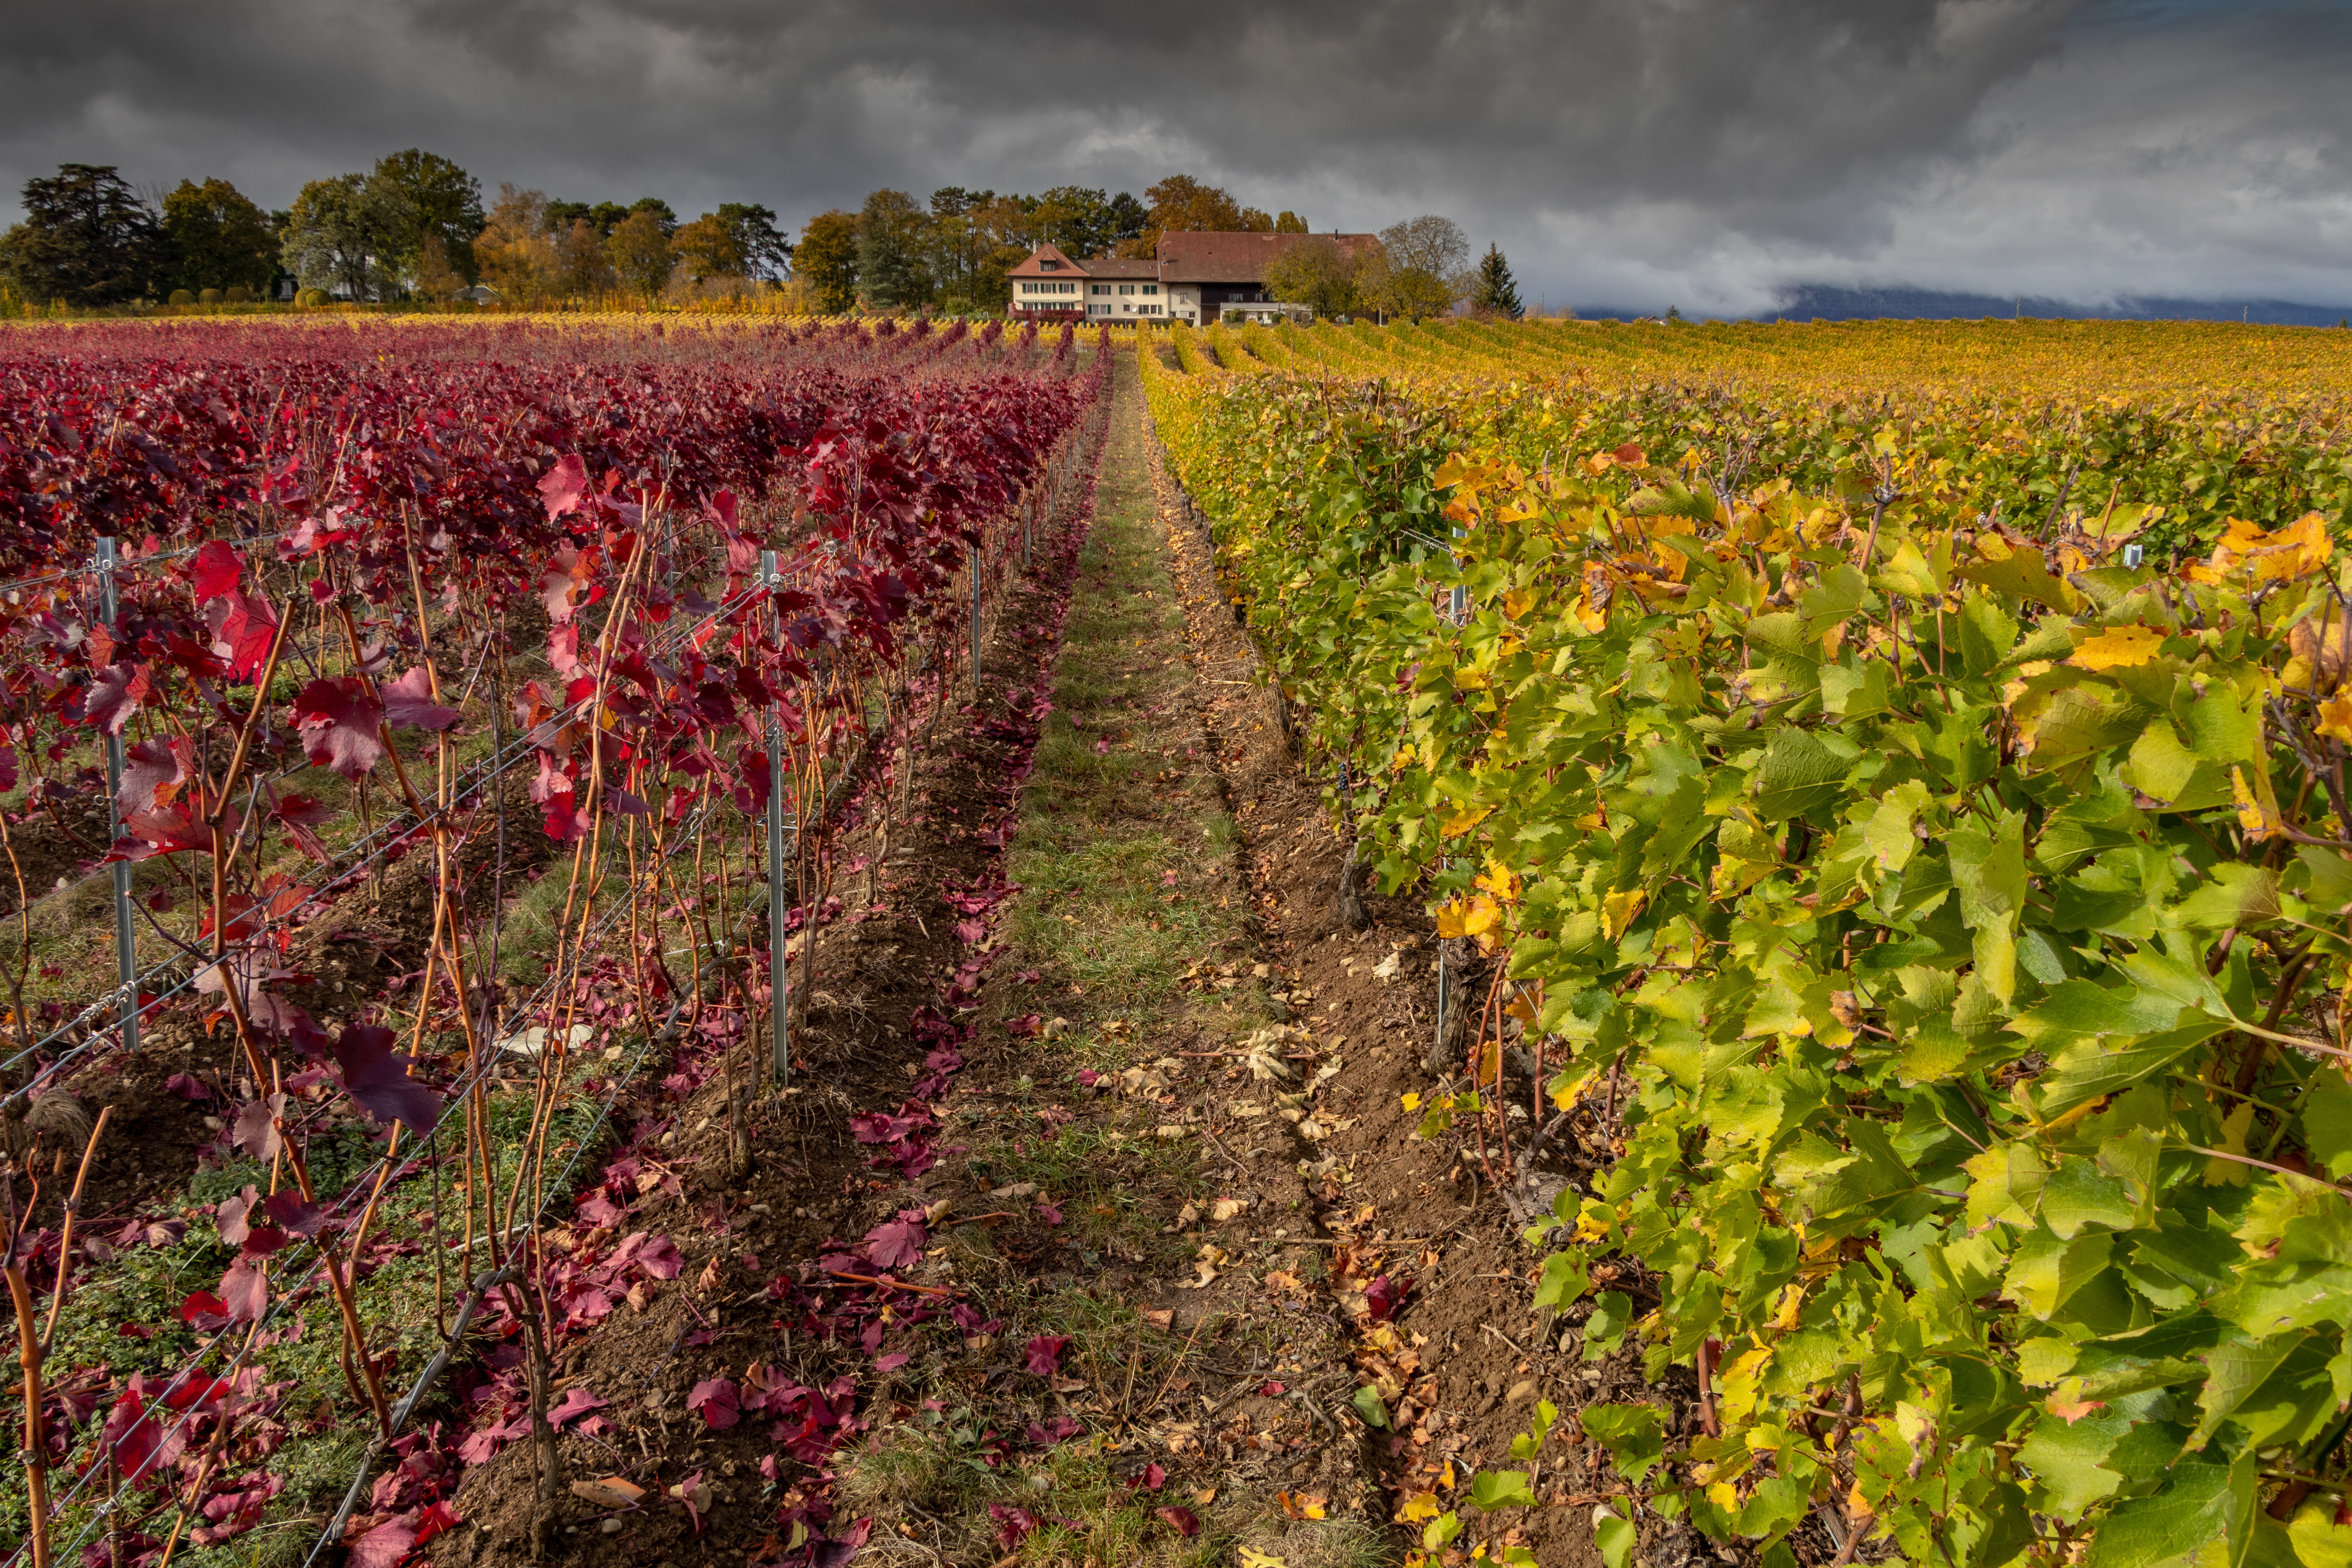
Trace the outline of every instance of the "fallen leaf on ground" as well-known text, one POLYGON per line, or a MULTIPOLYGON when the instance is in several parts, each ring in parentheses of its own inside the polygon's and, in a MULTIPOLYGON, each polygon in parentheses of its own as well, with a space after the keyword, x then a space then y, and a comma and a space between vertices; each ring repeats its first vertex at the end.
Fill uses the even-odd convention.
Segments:
POLYGON ((644 1489, 621 1477, 609 1477, 599 1479, 572 1480, 569 1489, 572 1495, 597 1507, 616 1509, 634 1506, 645 1495, 644 1489))

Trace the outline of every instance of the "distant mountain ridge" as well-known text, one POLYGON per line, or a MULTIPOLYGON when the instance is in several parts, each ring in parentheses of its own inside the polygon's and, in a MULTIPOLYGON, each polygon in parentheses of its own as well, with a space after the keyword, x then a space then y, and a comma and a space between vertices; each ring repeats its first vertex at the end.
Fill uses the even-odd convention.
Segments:
MULTIPOLYGON (((2164 297, 2132 297, 2097 305, 2038 296, 2002 297, 1907 288, 1853 289, 1807 283, 1791 289, 1777 309, 1755 313, 1754 320, 1956 320, 2021 317, 2043 319, 2239 321, 2265 324, 2334 327, 2352 315, 2352 305, 2319 305, 2272 300, 2197 300, 2164 297)), ((1644 313, 1601 307, 1579 310, 1587 318, 1618 315, 1622 320, 1644 313)))

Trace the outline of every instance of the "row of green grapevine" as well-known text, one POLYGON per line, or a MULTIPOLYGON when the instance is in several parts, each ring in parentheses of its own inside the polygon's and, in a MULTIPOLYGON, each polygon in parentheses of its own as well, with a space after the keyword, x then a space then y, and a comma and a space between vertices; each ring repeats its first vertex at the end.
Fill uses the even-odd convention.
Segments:
POLYGON ((2352 821, 2344 769, 2352 730, 2352 556, 2333 542, 2340 515, 2222 522, 2176 571, 2145 543, 2153 506, 2011 526, 1960 439, 1918 426, 1903 451, 1865 440, 1727 485, 1721 454, 1773 441, 1726 401, 1649 409, 1666 462, 1625 441, 1625 402, 1424 394, 1272 374, 1183 376, 1146 365, 1152 415, 1316 754, 1349 763, 1345 811, 1390 889, 1423 889, 1444 931, 1476 936, 1528 1002, 1563 1111, 1612 1067, 1635 1087, 1615 1164, 1536 1228, 1545 1305, 1576 1300, 1603 1253, 1642 1264, 1663 1301, 1633 1324, 1654 1381, 1671 1364, 1698 1367, 1709 1429, 1682 1439, 1656 1405, 1587 1407, 1579 1417, 1644 1509, 1768 1548, 1814 1513, 1853 1552, 1944 1564, 2352 1563, 2345 1438, 2352 1395, 2352 1098, 2343 1007, 2352 976, 2352 821), (1540 468, 1524 435, 1548 423, 1540 468))

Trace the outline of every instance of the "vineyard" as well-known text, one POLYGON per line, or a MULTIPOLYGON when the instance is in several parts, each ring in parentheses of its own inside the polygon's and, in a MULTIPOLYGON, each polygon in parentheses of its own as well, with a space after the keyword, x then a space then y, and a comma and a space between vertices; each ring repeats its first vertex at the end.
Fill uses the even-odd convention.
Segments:
POLYGON ((0 1489, 6 1564, 2081 1564, 2352 1563, 2352 931, 2349 333, 2109 323, 1432 323, 1128 332, 721 317, 25 326, 0 336, 1 1245, 21 1374, 1 1402, 23 1480, 0 1489))
MULTIPOLYGON (((1447 952, 1433 1087, 1406 1099, 1422 1139, 1466 1142, 1532 1247, 1528 1331, 1589 1360, 1638 1355, 1649 1387, 1564 1417, 1609 1463, 1587 1539, 1616 1568, 1689 1529, 1768 1561, 2344 1563, 2352 1547, 2345 1440, 2352 1394, 2352 1040, 2345 1030, 2352 875, 2347 435, 2339 335, 2075 324, 1686 328, 1446 326, 1215 331, 1144 356, 1157 434, 1280 686, 1329 809, 1381 888, 1428 905, 1447 952)), ((1538 1505, 1547 1419, 1536 1420, 1515 1459, 1406 1500, 1397 1514, 1438 1554, 1538 1505)))
MULTIPOLYGON (((622 1228, 631 1201, 657 1188, 677 1137, 660 1108, 712 1080, 733 1163, 748 1164, 754 1116, 783 1114, 810 998, 788 973, 862 871, 872 899, 944 712, 982 700, 980 658, 1065 546, 1106 408, 1102 345, 891 326, 725 333, 71 329, 16 336, 1 366, 0 531, 5 531, 9 953, 7 1275, 21 1352, 22 1487, 6 1488, 0 1529, 30 1563, 189 1561, 258 1529, 291 1561, 349 1545, 354 1561, 392 1563, 448 1525, 461 1469, 535 1444, 543 1503, 561 1492, 552 1442, 585 1411, 554 1388, 568 1338, 680 1268, 670 1238, 622 1228), (272 1528, 289 1475, 342 1494, 297 1541, 272 1528), (415 1420, 456 1352, 467 1363, 465 1429, 415 1420), (557 1201, 599 1243, 554 1246, 542 1224, 557 1201)), ((895 1253, 877 1245, 780 1292, 838 1326, 887 1312, 895 1253)), ((808 1467, 851 1430, 845 1393, 773 1379, 761 1392, 808 1467)), ((927 1079, 875 1141, 919 1162, 927 1079)), ((933 1074, 955 1071, 957 1027, 934 1013, 933 1074)), ((821 1541, 828 1509, 814 1492, 783 1527, 821 1541)))

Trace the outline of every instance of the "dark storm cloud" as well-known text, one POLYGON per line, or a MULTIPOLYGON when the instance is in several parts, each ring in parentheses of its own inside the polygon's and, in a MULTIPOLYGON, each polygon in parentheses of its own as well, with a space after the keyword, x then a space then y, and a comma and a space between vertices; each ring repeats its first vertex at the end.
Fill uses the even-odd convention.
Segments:
POLYGON ((278 206, 303 182, 415 143, 452 155, 480 175, 587 199, 659 195, 688 214, 729 198, 766 201, 792 224, 886 183, 922 193, 945 183, 1032 190, 1065 181, 1133 189, 1178 168, 1222 182, 1260 207, 1299 209, 1319 226, 1376 226, 1421 210, 1445 211, 1510 251, 1531 291, 1574 299, 1752 310, 1789 281, 1892 282, 2093 299, 2133 291, 2352 299, 2352 112, 2340 90, 2352 37, 2341 7, 2094 4, 2080 0, 1574 0, 1559 4, 1305 3, 1102 7, 1096 16, 1026 3, 754 5, 733 0, 604 0, 564 5, 501 0, 227 1, 195 8, 87 0, 14 16, 0 68, 0 179, 9 186, 63 160, 118 163, 142 183, 222 173, 278 206))

